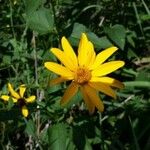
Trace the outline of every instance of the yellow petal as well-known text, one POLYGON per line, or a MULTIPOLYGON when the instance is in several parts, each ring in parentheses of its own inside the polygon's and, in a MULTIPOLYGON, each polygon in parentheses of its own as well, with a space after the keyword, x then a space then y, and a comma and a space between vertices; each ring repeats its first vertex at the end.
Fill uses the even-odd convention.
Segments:
POLYGON ((61 62, 63 64, 68 68, 71 70, 75 70, 77 66, 75 66, 73 62, 70 58, 71 57, 67 57, 67 56, 64 52, 57 48, 52 48, 51 51, 61 62))
POLYGON ((111 56, 114 52, 118 50, 118 48, 116 47, 112 47, 108 48, 104 50, 97 55, 94 63, 91 67, 91 69, 95 69, 96 68, 111 56))
POLYGON ((116 95, 112 88, 108 85, 103 83, 99 83, 101 82, 97 83, 96 82, 94 83, 95 82, 89 83, 91 82, 87 83, 93 88, 105 94, 114 98, 115 99, 116 99, 116 95))
POLYGON ((96 54, 97 53, 95 53, 93 44, 89 41, 88 44, 89 46, 87 50, 87 53, 85 65, 88 69, 89 68, 91 67, 91 64, 92 66, 95 60, 96 54))
POLYGON ((26 89, 26 86, 24 84, 20 86, 19 89, 20 96, 23 98, 24 97, 24 93, 26 89))
POLYGON ((87 94, 83 87, 81 85, 80 89, 83 96, 83 98, 85 102, 85 103, 88 108, 90 114, 93 114, 95 109, 95 105, 93 105, 93 104, 90 100, 90 99, 87 94))
POLYGON ((70 99, 77 93, 78 89, 78 85, 74 82, 72 82, 67 89, 64 94, 61 100, 61 105, 63 105, 69 102, 70 99))
POLYGON ((26 106, 24 106, 21 108, 22 114, 25 118, 26 117, 28 116, 29 112, 26 106))
POLYGON ((82 33, 81 38, 79 43, 78 52, 78 58, 79 64, 80 66, 84 66, 87 58, 87 54, 89 47, 89 45, 87 37, 85 33, 82 33))
POLYGON ((85 84, 84 89, 88 96, 90 100, 97 108, 100 112, 103 112, 104 111, 104 107, 103 103, 100 99, 96 92, 96 90, 88 85, 86 85, 85 84))
POLYGON ((77 57, 72 47, 68 41, 65 37, 62 37, 61 41, 62 45, 62 47, 66 56, 68 56, 68 59, 69 57, 74 67, 77 68, 78 64, 77 57))
POLYGON ((47 69, 57 74, 67 78, 68 79, 73 79, 73 72, 72 72, 68 69, 65 67, 53 62, 45 62, 44 65, 47 69))
POLYGON ((82 33, 81 38, 79 44, 78 51, 78 55, 80 53, 81 54, 84 49, 83 49, 87 43, 88 41, 88 39, 85 33, 82 33))
POLYGON ((52 79, 49 83, 50 87, 51 86, 61 83, 62 82, 68 81, 66 80, 69 80, 62 77, 57 77, 59 78, 52 79))
POLYGON ((26 103, 33 103, 35 101, 36 97, 36 96, 33 95, 27 98, 25 98, 26 103))
POLYGON ((15 98, 11 97, 7 95, 2 95, 0 98, 4 100, 5 101, 9 101, 7 100, 12 99, 15 104, 18 100, 15 98))
POLYGON ((97 68, 92 71, 92 76, 100 76, 98 77, 106 75, 122 67, 122 65, 123 67, 125 63, 122 61, 110 61, 112 62, 105 63, 101 65, 97 68))
POLYGON ((107 77, 92 77, 90 81, 91 82, 99 82, 104 83, 110 86, 122 89, 123 87, 124 89, 124 84, 121 82, 113 78, 107 77))
POLYGON ((10 97, 11 96, 6 95, 2 95, 0 98, 5 101, 8 101, 10 97))
POLYGON ((8 89, 11 94, 14 98, 19 99, 20 97, 20 95, 16 92, 14 90, 11 84, 9 82, 8 85, 8 89))

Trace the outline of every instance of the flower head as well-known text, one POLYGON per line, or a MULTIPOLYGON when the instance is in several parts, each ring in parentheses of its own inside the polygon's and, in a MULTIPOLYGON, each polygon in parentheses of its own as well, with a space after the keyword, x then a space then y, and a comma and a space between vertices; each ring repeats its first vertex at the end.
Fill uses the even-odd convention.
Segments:
POLYGON ((105 62, 118 48, 113 46, 104 50, 96 55, 95 50, 94 52, 94 47, 91 41, 89 41, 85 33, 82 33, 78 48, 78 57, 75 53, 73 49, 68 41, 65 37, 62 37, 61 42, 63 51, 57 48, 52 48, 51 51, 60 61, 63 65, 58 64, 53 62, 45 62, 44 65, 47 69, 61 76, 53 80, 50 82, 52 86, 53 85, 60 83, 64 81, 72 80, 71 84, 69 86, 65 92, 61 100, 61 104, 66 104, 71 98, 73 96, 77 93, 78 89, 80 89, 81 93, 90 113, 94 113, 95 107, 101 112, 105 109, 103 103, 98 95, 98 91, 99 91, 105 94, 114 98, 116 98, 116 95, 112 87, 119 88, 123 88, 124 85, 119 81, 113 78, 107 76, 107 75, 124 66, 124 62, 119 60, 117 61, 105 62))
POLYGON ((24 97, 24 94, 26 90, 26 86, 23 84, 19 86, 19 92, 16 92, 13 88, 13 87, 9 82, 8 84, 8 89, 10 93, 10 96, 6 95, 2 95, 0 98, 4 100, 4 101, 8 101, 10 98, 14 101, 13 102, 18 104, 21 109, 23 116, 26 117, 28 116, 29 112, 26 106, 27 103, 31 103, 35 101, 36 97, 36 96, 33 95, 27 98, 24 97))

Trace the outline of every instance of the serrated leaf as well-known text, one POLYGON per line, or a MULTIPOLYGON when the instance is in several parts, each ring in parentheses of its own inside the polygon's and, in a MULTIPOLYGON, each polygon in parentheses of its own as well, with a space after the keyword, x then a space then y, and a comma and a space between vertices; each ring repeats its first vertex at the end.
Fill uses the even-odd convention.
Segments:
POLYGON ((66 150, 67 146, 67 137, 68 139, 67 132, 67 127, 69 127, 65 124, 60 123, 55 125, 54 125, 48 129, 49 145, 49 149, 56 150, 66 150))
POLYGON ((104 29, 106 34, 107 34, 110 39, 121 49, 123 50, 125 45, 126 30, 125 29, 123 25, 116 24, 118 25, 114 25, 113 27, 107 27, 104 29))
POLYGON ((42 3, 42 1, 40 0, 31 0, 33 1, 29 0, 26 0, 25 2, 26 12, 29 13, 36 11, 42 3))
POLYGON ((33 30, 39 33, 40 34, 45 34, 53 31, 54 25, 54 20, 53 15, 51 9, 41 8, 37 10, 29 13, 26 13, 26 17, 27 25, 33 30))

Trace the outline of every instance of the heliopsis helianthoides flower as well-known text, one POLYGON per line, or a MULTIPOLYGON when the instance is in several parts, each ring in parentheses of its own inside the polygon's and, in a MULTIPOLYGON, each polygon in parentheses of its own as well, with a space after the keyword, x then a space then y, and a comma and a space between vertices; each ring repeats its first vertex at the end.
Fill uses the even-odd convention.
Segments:
POLYGON ((2 95, 0 98, 5 101, 7 101, 11 99, 12 99, 13 102, 18 104, 21 109, 22 115, 25 117, 27 117, 29 113, 29 112, 26 106, 28 102, 29 103, 33 103, 35 101, 36 97, 36 96, 33 95, 27 98, 24 97, 24 94, 26 90, 26 86, 23 84, 19 86, 19 91, 17 92, 15 91, 10 83, 8 83, 8 89, 10 93, 10 96, 6 95, 2 95))
POLYGON ((116 98, 116 94, 112 88, 123 88, 124 84, 119 81, 115 79, 108 76, 107 75, 124 66, 124 62, 119 60, 115 61, 105 62, 118 48, 113 46, 104 50, 96 55, 93 44, 88 39, 85 33, 82 33, 82 35, 79 44, 78 51, 78 57, 75 53, 73 49, 66 38, 62 36, 61 42, 63 51, 57 48, 53 48, 50 50, 59 60, 63 65, 58 64, 54 62, 45 62, 44 65, 47 69, 61 76, 59 77, 54 79, 50 82, 52 86, 53 85, 66 81, 70 80, 72 81, 71 83, 66 90, 61 100, 61 104, 63 105, 67 103, 77 92, 80 88, 81 93, 90 113, 94 113, 95 107, 101 112, 104 110, 104 106, 98 94, 98 90, 99 91, 111 97, 116 98))

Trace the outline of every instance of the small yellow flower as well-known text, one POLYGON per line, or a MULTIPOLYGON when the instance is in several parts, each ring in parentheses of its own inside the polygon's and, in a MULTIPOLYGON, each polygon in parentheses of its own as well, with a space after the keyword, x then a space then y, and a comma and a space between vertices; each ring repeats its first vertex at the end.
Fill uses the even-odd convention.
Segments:
POLYGON ((21 109, 22 113, 23 116, 26 117, 28 116, 29 112, 26 106, 27 103, 33 103, 35 101, 36 97, 36 96, 33 95, 27 98, 24 97, 24 94, 26 90, 26 86, 23 84, 19 86, 19 92, 17 92, 15 91, 10 83, 8 83, 8 89, 10 93, 10 96, 6 95, 2 95, 0 98, 4 100, 4 101, 8 101, 10 98, 14 101, 13 102, 18 104, 21 109))
POLYGON ((101 52, 96 55, 93 44, 88 39, 85 33, 82 33, 82 35, 79 43, 78 52, 78 57, 75 53, 73 49, 66 38, 62 36, 61 42, 63 51, 57 48, 52 48, 51 51, 60 61, 63 65, 58 64, 53 62, 45 62, 44 65, 47 69, 61 76, 53 80, 50 82, 52 86, 53 85, 66 81, 71 80, 73 81, 71 83, 65 92, 61 100, 62 105, 67 103, 71 98, 73 96, 77 93, 78 89, 80 89, 81 93, 90 113, 94 113, 95 107, 101 112, 105 109, 103 103, 98 95, 97 91, 99 91, 105 94, 114 98, 115 100, 116 96, 116 95, 112 88, 113 87, 118 88, 122 88, 125 86, 121 82, 113 78, 106 76, 107 75, 120 68, 125 64, 124 62, 119 60, 117 61, 113 61, 104 63, 118 48, 113 46, 113 47, 108 48, 101 52))

